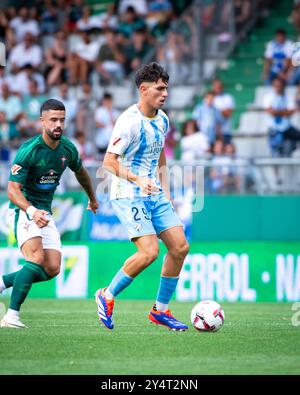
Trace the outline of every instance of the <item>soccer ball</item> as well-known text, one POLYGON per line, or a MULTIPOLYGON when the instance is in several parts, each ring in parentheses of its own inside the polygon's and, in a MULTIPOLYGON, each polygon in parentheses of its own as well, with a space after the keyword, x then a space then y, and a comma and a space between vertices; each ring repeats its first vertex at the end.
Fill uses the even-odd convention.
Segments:
POLYGON ((191 322, 196 330, 201 331, 211 332, 215 332, 219 330, 223 326, 225 318, 224 310, 217 302, 209 300, 205 300, 207 301, 202 301, 196 304, 192 310, 191 315, 191 322))

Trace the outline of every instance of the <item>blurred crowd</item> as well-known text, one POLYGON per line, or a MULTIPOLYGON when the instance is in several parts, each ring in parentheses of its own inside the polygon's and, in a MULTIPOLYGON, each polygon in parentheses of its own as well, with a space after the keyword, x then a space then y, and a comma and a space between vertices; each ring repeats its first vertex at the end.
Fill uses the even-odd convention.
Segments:
POLYGON ((63 100, 67 110, 66 133, 79 147, 84 159, 100 159, 107 145, 112 128, 119 113, 113 107, 113 96, 106 91, 100 96, 94 88, 95 84, 102 87, 123 82, 140 66, 145 56, 173 22, 192 1, 172 0, 135 0, 103 1, 98 3, 103 9, 99 12, 94 12, 93 7, 82 0, 39 0, 30 7, 21 2, 19 7, 0 8, 0 42, 5 43, 6 53, 6 64, 0 65, 0 161, 9 160, 11 150, 17 148, 23 140, 40 132, 39 109, 42 102, 50 96, 63 100))
MULTIPOLYGON (((40 104, 50 96, 63 101, 66 107, 66 134, 76 145, 83 159, 87 161, 101 160, 107 147, 111 132, 120 110, 115 108, 113 95, 107 91, 99 96, 94 88, 95 84, 104 87, 130 80, 130 76, 144 61, 153 57, 168 69, 171 79, 176 78, 178 83, 193 83, 192 65, 198 60, 195 56, 197 45, 194 18, 196 9, 190 6, 193 0, 132 0, 106 1, 101 13, 97 12, 83 0, 39 0, 32 6, 9 7, 0 9, 0 41, 6 44, 6 65, 0 66, 0 161, 10 162, 12 154, 24 140, 40 132, 39 113, 40 104)), ((223 168, 221 176, 214 168, 211 172, 211 191, 239 189, 239 180, 230 167, 230 160, 238 157, 233 141, 232 116, 236 106, 234 97, 227 92, 222 81, 216 79, 192 111, 192 117, 184 122, 181 129, 171 121, 171 129, 166 141, 167 159, 174 159, 176 150, 180 149, 182 160, 188 161, 211 156, 223 168)), ((270 144, 273 156, 288 156, 295 150, 300 139, 300 132, 291 124, 290 117, 300 109, 300 88, 292 104, 285 95, 285 86, 300 84, 300 68, 292 65, 293 45, 283 29, 278 29, 266 47, 262 83, 273 87, 272 95, 265 100, 265 106, 261 110, 267 112, 270 118, 270 144)), ((201 29, 217 33, 219 41, 228 42, 228 22, 231 11, 226 1, 207 1, 203 2, 201 18, 201 29)), ((235 29, 238 34, 249 18, 252 4, 250 0, 234 0, 235 29)), ((296 1, 290 17, 300 35, 300 1, 296 1)), ((261 0, 257 3, 263 5, 269 1, 261 0)))

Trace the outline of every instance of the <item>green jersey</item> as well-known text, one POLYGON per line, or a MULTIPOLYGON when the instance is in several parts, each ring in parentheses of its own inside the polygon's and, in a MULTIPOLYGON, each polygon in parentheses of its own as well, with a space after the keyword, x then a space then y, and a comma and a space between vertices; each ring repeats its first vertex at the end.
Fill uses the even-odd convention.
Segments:
MULTIPOLYGON (((82 163, 77 150, 74 144, 64 136, 62 136, 58 145, 55 149, 51 149, 45 142, 41 134, 30 139, 20 147, 13 163, 9 180, 23 184, 22 192, 29 202, 38 209, 42 209, 51 213, 51 207, 54 193, 59 183, 62 174, 67 167, 76 172, 80 169, 82 163)), ((10 208, 15 208, 11 201, 10 208)))

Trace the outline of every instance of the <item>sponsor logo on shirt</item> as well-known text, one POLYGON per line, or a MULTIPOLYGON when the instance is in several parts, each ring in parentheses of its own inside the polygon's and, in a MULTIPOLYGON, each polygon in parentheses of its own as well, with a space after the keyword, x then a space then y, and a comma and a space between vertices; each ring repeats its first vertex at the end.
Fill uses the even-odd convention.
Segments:
POLYGON ((162 141, 158 141, 156 142, 155 142, 151 145, 150 150, 150 154, 156 155, 160 154, 161 151, 163 147, 163 143, 162 141))
POLYGON ((19 174, 19 170, 22 169, 22 166, 16 165, 16 164, 11 167, 11 171, 12 175, 15 175, 19 174))
POLYGON ((56 172, 52 169, 51 169, 48 174, 45 174, 36 179, 36 187, 40 189, 47 190, 52 190, 56 188, 59 182, 59 174, 55 173, 56 172))

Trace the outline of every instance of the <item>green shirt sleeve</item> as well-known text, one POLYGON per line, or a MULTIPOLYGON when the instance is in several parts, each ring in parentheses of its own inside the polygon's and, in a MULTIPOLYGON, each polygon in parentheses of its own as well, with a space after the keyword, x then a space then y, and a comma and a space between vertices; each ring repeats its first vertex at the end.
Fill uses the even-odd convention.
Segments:
POLYGON ((72 156, 71 161, 69 164, 69 168, 74 172, 76 172, 80 169, 82 165, 82 161, 80 157, 77 149, 73 143, 71 148, 72 152, 72 156))
POLYGON ((10 181, 21 183, 23 185, 25 184, 29 171, 31 164, 32 152, 29 150, 25 150, 21 148, 17 153, 12 166, 11 168, 9 180, 10 181))

